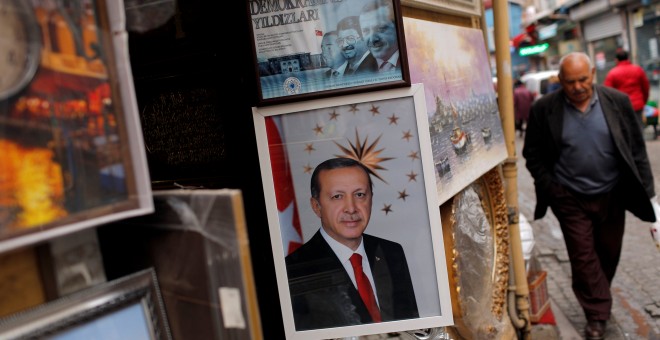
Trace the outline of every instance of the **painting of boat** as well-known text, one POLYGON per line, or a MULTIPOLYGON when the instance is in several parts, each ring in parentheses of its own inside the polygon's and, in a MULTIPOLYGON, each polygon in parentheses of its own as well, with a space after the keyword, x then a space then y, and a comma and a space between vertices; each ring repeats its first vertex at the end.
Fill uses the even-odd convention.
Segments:
POLYGON ((489 127, 485 127, 481 129, 481 133, 482 137, 483 138, 485 143, 490 143, 492 135, 491 128, 489 127))
POLYGON ((470 143, 470 138, 469 134, 462 130, 460 127, 456 126, 453 129, 450 139, 456 154, 464 154, 467 150, 467 148, 470 143))
POLYGON ((484 36, 481 30, 445 24, 414 18, 404 17, 406 44, 411 79, 412 83, 424 83, 430 137, 436 175, 438 199, 441 203, 446 201, 488 171, 502 162, 507 156, 507 152, 498 105, 497 96, 492 85, 492 76, 489 64, 489 55, 484 42, 484 36), (451 53, 429 53, 429 51, 451 51, 451 53))
POLYGON ((435 162, 436 171, 442 176, 446 175, 446 174, 450 173, 451 169, 450 162, 449 164, 449 159, 446 155, 445 157, 435 162))

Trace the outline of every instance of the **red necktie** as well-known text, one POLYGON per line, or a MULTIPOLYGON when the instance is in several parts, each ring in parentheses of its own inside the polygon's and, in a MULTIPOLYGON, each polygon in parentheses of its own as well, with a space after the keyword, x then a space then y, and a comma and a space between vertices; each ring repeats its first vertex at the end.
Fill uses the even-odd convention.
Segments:
POLYGON ((362 256, 356 253, 355 253, 350 257, 350 261, 353 267, 359 293, 369 312, 374 322, 381 322, 381 315, 369 280, 362 268, 362 256))

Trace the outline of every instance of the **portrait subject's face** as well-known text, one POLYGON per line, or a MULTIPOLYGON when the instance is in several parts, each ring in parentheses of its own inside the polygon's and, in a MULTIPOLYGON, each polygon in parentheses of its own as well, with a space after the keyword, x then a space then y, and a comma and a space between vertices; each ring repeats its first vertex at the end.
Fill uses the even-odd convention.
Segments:
POLYGON ((341 47, 336 43, 337 35, 325 35, 322 40, 322 56, 326 63, 326 65, 334 69, 335 69, 345 62, 342 52, 341 47))
POLYGON ((338 36, 337 43, 341 48, 344 58, 352 62, 358 61, 362 56, 366 50, 366 46, 358 31, 354 29, 347 29, 338 31, 338 36))
POLYGON ((318 181, 320 185, 320 191, 318 200, 314 198, 310 199, 313 210, 320 219, 324 229, 332 238, 354 250, 359 246, 362 234, 367 227, 370 217, 372 202, 372 193, 370 189, 368 174, 359 167, 353 166, 321 171, 318 176, 318 181))
POLYGON ((359 20, 363 38, 368 48, 376 58, 385 60, 389 59, 398 48, 396 30, 393 20, 390 16, 390 10, 386 7, 379 7, 379 9, 360 14, 359 20))

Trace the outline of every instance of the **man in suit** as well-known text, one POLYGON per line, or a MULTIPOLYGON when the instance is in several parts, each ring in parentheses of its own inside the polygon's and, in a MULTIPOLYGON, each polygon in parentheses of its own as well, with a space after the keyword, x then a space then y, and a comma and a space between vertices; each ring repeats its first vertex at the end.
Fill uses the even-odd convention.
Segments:
POLYGON ((526 160, 526 166, 534 179, 537 200, 534 219, 543 218, 549 206, 560 223, 571 265, 573 290, 586 316, 585 337, 590 340, 603 339, 607 321, 611 316, 612 298, 610 287, 620 258, 625 224, 625 210, 629 211, 644 221, 656 221, 650 198, 655 196, 653 177, 639 120, 627 95, 615 89, 593 84, 595 68, 585 53, 573 52, 560 59, 559 79, 562 86, 560 90, 545 95, 532 106, 522 153, 526 160))
POLYGON ((332 31, 325 33, 322 39, 321 46, 322 57, 325 64, 329 69, 324 73, 327 78, 342 76, 345 71, 346 67, 346 61, 343 55, 340 46, 336 43, 338 36, 336 31, 332 31))
POLYGON ((400 63, 394 12, 391 0, 370 0, 361 10, 359 17, 359 24, 361 28, 361 33, 364 40, 371 53, 376 59, 379 72, 386 72, 394 69, 400 70, 400 63))
POLYGON ((365 42, 362 37, 358 16, 350 16, 344 18, 337 23, 337 35, 338 33, 337 43, 341 48, 343 56, 346 60, 346 63, 344 75, 357 75, 373 73, 377 72, 378 68, 376 60, 370 53, 365 42))
POLYGON ((403 249, 400 244, 363 233, 369 222, 371 212, 373 187, 368 169, 357 161, 347 158, 335 158, 324 161, 312 173, 310 202, 313 210, 321 220, 321 227, 310 240, 285 258, 296 331, 356 325, 376 322, 418 318, 418 310, 412 283, 403 249))

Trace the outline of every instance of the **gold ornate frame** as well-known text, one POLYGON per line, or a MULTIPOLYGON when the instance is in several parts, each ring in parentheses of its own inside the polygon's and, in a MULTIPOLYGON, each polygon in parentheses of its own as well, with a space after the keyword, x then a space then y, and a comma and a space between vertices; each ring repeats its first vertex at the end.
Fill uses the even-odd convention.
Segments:
POLYGON ((509 270, 509 235, 504 190, 498 166, 489 171, 447 202, 441 206, 441 219, 443 226, 443 237, 450 276, 449 280, 455 326, 447 329, 453 338, 464 338, 468 339, 479 338, 500 338, 504 339, 513 337, 514 330, 506 312, 506 300, 509 270), (481 236, 492 246, 480 253, 483 249, 470 248, 465 239, 471 237, 464 232, 473 233, 486 227, 481 236), (484 304, 489 304, 491 308, 483 309, 484 304), (475 193, 480 204, 472 204, 476 202, 475 193), (485 264, 481 269, 477 264, 485 264))

